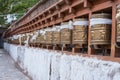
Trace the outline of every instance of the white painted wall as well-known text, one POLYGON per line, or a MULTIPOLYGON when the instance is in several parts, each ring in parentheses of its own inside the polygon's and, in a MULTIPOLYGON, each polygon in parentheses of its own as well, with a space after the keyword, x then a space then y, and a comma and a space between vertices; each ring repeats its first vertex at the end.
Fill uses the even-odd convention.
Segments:
POLYGON ((6 43, 4 43, 4 48, 8 51, 15 61, 20 61, 20 65, 24 70, 28 72, 28 73, 33 79, 34 80, 120 80, 120 64, 118 63, 107 61, 97 60, 99 59, 93 58, 89 58, 80 56, 76 56, 68 55, 70 56, 60 53, 51 51, 43 49, 33 48, 23 46, 19 46, 6 43))
POLYGON ((18 46, 10 44, 4 43, 4 50, 5 48, 7 52, 8 51, 13 59, 16 61, 17 61, 17 56, 18 58, 17 51, 18 46))

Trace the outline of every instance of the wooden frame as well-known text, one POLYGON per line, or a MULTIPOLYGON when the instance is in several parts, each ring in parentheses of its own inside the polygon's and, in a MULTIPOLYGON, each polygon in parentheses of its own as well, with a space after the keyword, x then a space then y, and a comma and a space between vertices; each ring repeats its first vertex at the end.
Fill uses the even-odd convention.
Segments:
MULTIPOLYGON (((5 37, 9 37, 16 34, 21 34, 26 33, 43 28, 51 26, 58 24, 59 24, 64 21, 71 20, 77 17, 79 17, 83 15, 88 15, 88 17, 89 21, 93 12, 97 11, 111 7, 112 9, 112 24, 111 45, 111 55, 109 56, 101 56, 93 55, 91 54, 90 41, 90 25, 88 28, 88 54, 86 55, 81 54, 84 56, 90 56, 97 57, 101 59, 106 60, 116 61, 120 62, 120 58, 116 58, 115 56, 115 52, 116 48, 115 49, 116 39, 116 9, 116 5, 119 4, 120 4, 120 0, 102 0, 96 1, 99 3, 94 3, 94 6, 93 3, 87 0, 60 0, 54 4, 37 15, 36 16, 33 14, 34 17, 31 17, 30 13, 31 14, 35 12, 36 11, 38 6, 40 6, 40 4, 36 5, 35 7, 19 20, 13 25, 16 25, 12 32, 11 29, 13 28, 8 29, 5 35, 5 37), (77 7, 81 6, 80 7, 80 8, 77 7), (25 19, 28 18, 30 19, 25 19), (67 12, 67 16, 66 14, 67 12)), ((69 54, 78 54, 78 53, 66 52, 64 53, 69 54)), ((81 55, 80 53, 79 55, 81 55)))

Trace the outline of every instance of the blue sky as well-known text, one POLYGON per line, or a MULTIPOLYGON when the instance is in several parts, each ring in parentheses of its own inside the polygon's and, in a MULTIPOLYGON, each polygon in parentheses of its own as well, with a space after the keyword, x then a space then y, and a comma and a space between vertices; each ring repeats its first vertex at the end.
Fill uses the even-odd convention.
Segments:
POLYGON ((12 20, 16 20, 16 18, 14 14, 8 14, 7 17, 7 22, 11 22, 12 20))

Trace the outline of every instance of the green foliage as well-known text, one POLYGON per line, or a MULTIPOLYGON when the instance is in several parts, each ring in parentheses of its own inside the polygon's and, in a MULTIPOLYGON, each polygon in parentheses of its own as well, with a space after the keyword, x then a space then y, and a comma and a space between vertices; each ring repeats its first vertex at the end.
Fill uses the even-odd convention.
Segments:
MULTIPOLYGON (((34 5, 38 2, 40 1, 38 0, 0 0, 0 15, 14 14, 20 14, 15 16, 17 16, 17 18, 20 18, 23 14, 24 13, 26 12, 28 8, 32 7, 34 5)), ((3 16, 0 16, 0 25, 4 25, 6 21, 3 16)))

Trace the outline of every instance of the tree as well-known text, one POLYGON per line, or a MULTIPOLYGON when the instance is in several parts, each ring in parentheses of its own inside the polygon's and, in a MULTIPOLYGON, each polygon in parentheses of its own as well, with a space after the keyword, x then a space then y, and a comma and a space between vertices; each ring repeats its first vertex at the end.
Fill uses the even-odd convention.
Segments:
MULTIPOLYGON (((21 17, 23 14, 24 13, 25 13, 28 8, 33 6, 34 5, 38 2, 40 1, 38 0, 0 0, 0 15, 5 15, 12 14, 16 14, 17 19, 21 17)), ((6 19, 3 17, 7 17, 5 16, 0 16, 0 25, 4 25, 6 23, 6 19)))

